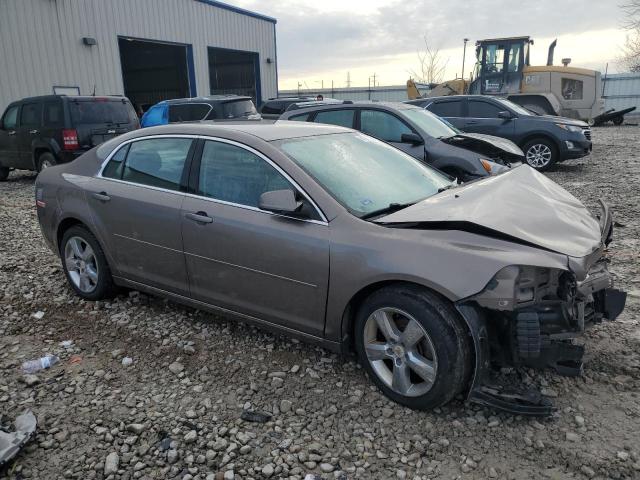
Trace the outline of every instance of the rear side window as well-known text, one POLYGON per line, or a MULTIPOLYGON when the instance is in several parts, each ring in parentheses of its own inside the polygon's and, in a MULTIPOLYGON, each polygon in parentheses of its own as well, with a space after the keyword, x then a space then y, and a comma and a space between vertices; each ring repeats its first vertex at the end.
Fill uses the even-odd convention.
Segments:
POLYGON ((444 102, 433 103, 426 108, 433 113, 441 117, 461 117, 462 113, 461 109, 462 103, 461 101, 448 101, 444 102))
POLYGON ((124 162, 130 146, 130 144, 128 144, 118 150, 109 161, 102 173, 102 177, 110 178, 121 179, 123 170, 124 162))
POLYGON ((44 105, 43 120, 44 126, 61 126, 63 123, 63 113, 62 106, 61 102, 46 102, 44 105))
POLYGON ((353 128, 354 120, 354 116, 355 110, 351 109, 352 110, 342 110, 324 111, 317 113, 317 114, 314 120, 315 123, 322 123, 336 125, 351 128, 353 128))
POLYGON ((42 111, 42 103, 32 103, 30 104, 24 104, 21 111, 20 119, 20 123, 21 127, 37 127, 41 125, 42 111))
MULTIPOLYGON (((177 138, 157 138, 155 139, 142 140, 132 143, 127 153, 121 180, 172 190, 179 190, 182 174, 193 139, 177 138)), ((113 168, 117 171, 117 167, 113 168)))
POLYGON ((293 188, 291 184, 271 165, 263 159, 249 151, 237 146, 215 141, 206 141, 203 150, 200 169, 198 193, 201 195, 228 202, 257 208, 259 204, 259 199, 262 193, 269 191, 293 188))
POLYGON ((493 104, 484 101, 474 100, 469 100, 468 109, 469 107, 469 112, 468 116, 472 118, 498 118, 498 113, 501 111, 500 108, 493 104))
POLYGON ((294 121, 307 121, 310 115, 311 114, 307 113, 305 114, 301 114, 292 116, 287 119, 287 120, 294 121))
POLYGON ((19 107, 17 105, 12 107, 11 107, 5 112, 2 125, 4 130, 11 130, 16 128, 17 124, 17 116, 19 107))
POLYGON ((192 103, 187 103, 183 104, 169 104, 169 122, 172 123, 178 122, 197 121, 204 120, 207 116, 212 107, 208 104, 192 103))
POLYGON ((404 123, 396 117, 384 111, 368 110, 361 110, 361 131, 372 136, 388 142, 401 142, 401 135, 405 133, 412 133, 412 130, 404 123))
POLYGON ((562 95, 564 99, 569 100, 579 100, 583 99, 583 81, 567 78, 562 78, 561 83, 562 95))
POLYGON ((281 114, 284 112, 285 108, 284 103, 280 102, 268 102, 264 104, 263 105, 261 109, 261 113, 266 114, 281 114))
POLYGON ((125 124, 130 122, 129 111, 130 105, 125 102, 117 100, 106 100, 98 98, 94 100, 73 101, 69 102, 69 107, 72 119, 74 124, 125 124))

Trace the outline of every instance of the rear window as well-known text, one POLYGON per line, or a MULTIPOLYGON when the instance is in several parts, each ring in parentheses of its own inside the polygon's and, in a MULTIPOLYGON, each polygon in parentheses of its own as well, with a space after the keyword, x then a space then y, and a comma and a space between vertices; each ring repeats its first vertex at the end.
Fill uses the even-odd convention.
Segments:
POLYGON ((117 100, 105 100, 95 99, 97 100, 79 101, 70 101, 69 106, 74 124, 103 124, 108 123, 112 124, 127 123, 131 122, 130 110, 132 110, 132 106, 128 103, 117 100))
POLYGON ((169 104, 169 122, 173 123, 178 122, 197 121, 204 120, 212 108, 211 105, 199 103, 186 103, 182 104, 169 104))
POLYGON ((261 113, 266 114, 282 114, 285 109, 284 103, 280 102, 268 102, 263 105, 261 109, 261 113))
POLYGON ((239 101, 228 102, 223 104, 223 118, 232 118, 245 117, 249 115, 253 115, 257 113, 255 106, 251 100, 241 100, 239 101))

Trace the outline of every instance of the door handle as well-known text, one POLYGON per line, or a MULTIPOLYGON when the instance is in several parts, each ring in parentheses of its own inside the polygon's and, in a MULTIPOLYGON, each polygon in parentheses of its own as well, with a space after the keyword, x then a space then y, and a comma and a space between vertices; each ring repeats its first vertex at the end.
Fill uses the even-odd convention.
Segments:
POLYGON ((38 130, 30 130, 29 132, 30 134, 34 134, 38 133, 38 130))
POLYGON ((468 121, 467 120, 466 125, 471 125, 480 123, 477 121, 468 121))
POLYGON ((206 224, 211 223, 213 222, 213 218, 209 217, 206 213, 207 212, 200 211, 199 212, 193 213, 187 213, 185 214, 185 218, 189 219, 198 223, 206 224))
POLYGON ((110 196, 105 193, 107 192, 101 192, 99 193, 94 193, 92 194, 93 198, 94 198, 102 202, 106 202, 110 201, 110 196))

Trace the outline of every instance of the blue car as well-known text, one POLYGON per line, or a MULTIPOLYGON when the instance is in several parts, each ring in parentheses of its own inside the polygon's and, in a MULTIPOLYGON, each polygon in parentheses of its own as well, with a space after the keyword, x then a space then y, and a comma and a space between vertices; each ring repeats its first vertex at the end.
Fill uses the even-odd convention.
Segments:
POLYGON ((254 105, 252 97, 233 95, 215 95, 211 96, 166 100, 154 105, 142 116, 141 123, 142 128, 172 123, 211 120, 246 119, 254 120, 261 118, 254 105))

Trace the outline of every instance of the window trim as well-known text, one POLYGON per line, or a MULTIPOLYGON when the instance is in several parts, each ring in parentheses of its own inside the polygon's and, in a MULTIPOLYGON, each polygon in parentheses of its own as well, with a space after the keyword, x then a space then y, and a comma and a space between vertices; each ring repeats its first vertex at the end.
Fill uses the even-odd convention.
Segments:
MULTIPOLYGON (((116 147, 106 158, 102 163, 98 173, 93 177, 101 179, 164 192, 198 199, 258 212, 274 216, 292 219, 304 222, 328 226, 328 220, 324 213, 310 196, 292 177, 265 155, 253 148, 239 142, 219 137, 203 135, 189 134, 162 134, 158 135, 149 135, 126 140, 116 147), (178 190, 171 190, 160 187, 151 186, 125 180, 105 177, 102 174, 108 163, 117 152, 126 145, 138 141, 159 138, 190 138, 196 140, 208 140, 221 142, 237 146, 246 150, 256 155, 265 161, 273 167, 307 199, 319 215, 322 220, 307 219, 283 215, 246 205, 229 202, 178 190)), ((195 160, 191 156, 184 165, 190 169, 195 160)), ((201 148, 197 154, 201 155, 201 148)))
POLYGON ((206 119, 209 115, 213 109, 213 105, 203 102, 185 102, 181 103, 168 103, 167 118, 168 124, 185 122, 192 121, 202 121, 206 119), (202 119, 196 120, 186 120, 179 122, 170 122, 170 110, 172 105, 206 105, 209 109, 202 119))

